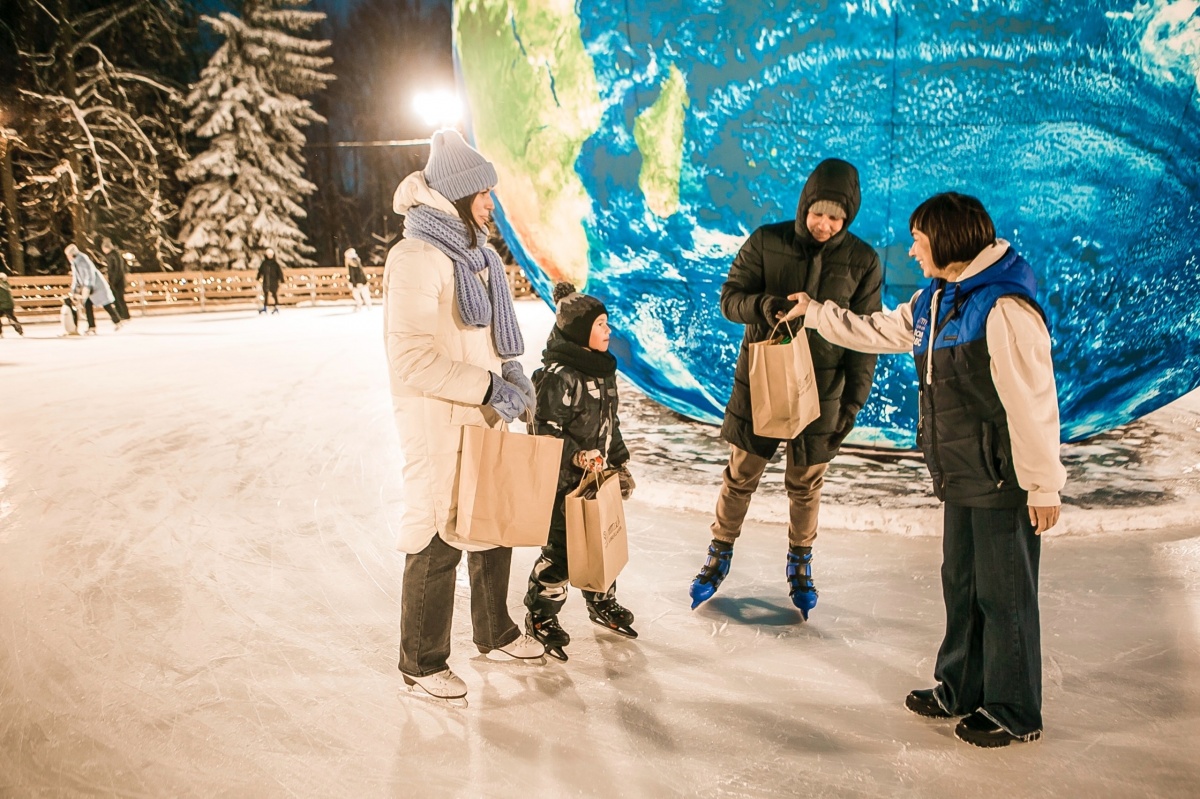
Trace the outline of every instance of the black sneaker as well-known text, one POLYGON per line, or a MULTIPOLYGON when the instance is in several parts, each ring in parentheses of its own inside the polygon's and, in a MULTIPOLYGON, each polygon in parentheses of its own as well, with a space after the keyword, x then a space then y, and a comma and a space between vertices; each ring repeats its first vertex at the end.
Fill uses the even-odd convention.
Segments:
POLYGON ((1024 736, 1017 736, 999 726, 981 711, 977 711, 960 720, 954 731, 957 738, 973 745, 985 748, 993 748, 1006 746, 1014 742, 1029 742, 1038 740, 1041 736, 1041 730, 1035 731, 1024 736))
POLYGON ((934 689, 917 689, 910 692, 907 696, 904 703, 906 708, 917 715, 932 718, 950 718, 954 716, 945 710, 937 699, 934 689))

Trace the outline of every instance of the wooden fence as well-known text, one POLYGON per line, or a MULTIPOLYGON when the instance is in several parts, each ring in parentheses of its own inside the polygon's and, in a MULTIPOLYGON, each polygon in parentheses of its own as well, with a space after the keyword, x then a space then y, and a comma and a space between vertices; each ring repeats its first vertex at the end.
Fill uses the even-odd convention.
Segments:
MULTIPOLYGON (((131 273, 127 275, 125 298, 132 317, 163 313, 181 313, 261 307, 262 293, 254 270, 227 270, 208 272, 131 273)), ((283 269, 285 278, 278 292, 280 305, 300 306, 353 301, 346 269, 341 267, 317 267, 306 269, 283 269)), ((57 318, 63 297, 67 295, 71 280, 69 275, 17 276, 9 278, 18 318, 22 321, 57 318)), ((365 267, 372 299, 380 301, 383 266, 365 267)), ((509 280, 516 296, 529 293, 529 284, 515 267, 510 267, 509 280)))

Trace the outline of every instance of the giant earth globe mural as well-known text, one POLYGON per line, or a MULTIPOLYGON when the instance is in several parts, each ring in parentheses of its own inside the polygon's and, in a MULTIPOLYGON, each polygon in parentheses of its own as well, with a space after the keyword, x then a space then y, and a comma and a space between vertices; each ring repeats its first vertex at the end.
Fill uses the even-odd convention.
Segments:
MULTIPOLYGON (((867 0, 848 2, 461 0, 455 4, 455 52, 475 143, 498 167, 497 219, 510 246, 543 298, 557 279, 569 279, 607 303, 614 331, 613 348, 625 376, 660 403, 696 420, 719 421, 729 394, 742 329, 721 317, 720 286, 741 243, 760 224, 792 218, 804 178, 825 157, 845 158, 860 169, 863 207, 850 230, 876 248, 885 266, 885 307, 905 302, 925 281, 909 257, 911 209, 933 193, 952 189, 980 197, 999 230, 1034 267, 1053 338, 1064 440, 1076 440, 1135 419, 1200 385, 1200 18, 1197 0, 1023 2, 867 0)), ((910 355, 880 357, 873 392, 850 442, 879 447, 912 447, 916 420, 916 378, 910 355)))

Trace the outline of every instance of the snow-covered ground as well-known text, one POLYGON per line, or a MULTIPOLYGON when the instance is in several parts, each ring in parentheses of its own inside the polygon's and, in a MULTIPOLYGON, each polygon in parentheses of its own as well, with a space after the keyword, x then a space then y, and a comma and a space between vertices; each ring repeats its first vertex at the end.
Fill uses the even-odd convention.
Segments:
MULTIPOLYGON (((402 558, 392 548, 397 510, 403 501, 377 309, 356 315, 343 306, 285 310, 278 316, 232 313, 139 319, 117 334, 102 320, 99 337, 62 339, 49 324, 0 340, 0 796, 730 796, 999 796, 1194 797, 1200 784, 1200 504, 1200 401, 1189 397, 1119 432, 1064 450, 1072 469, 1063 532, 1044 541, 1042 584, 1046 739, 1036 744, 984 752, 954 740, 949 723, 919 719, 900 707, 907 690, 928 685, 942 627, 936 511, 919 459, 908 455, 847 454, 831 468, 815 567, 822 597, 810 623, 802 624, 785 596, 782 490, 768 478, 719 597, 690 612, 686 587, 701 563, 724 450, 713 429, 688 423, 625 391, 623 419, 640 487, 629 507, 631 562, 620 581, 622 600, 638 614, 639 641, 625 641, 591 626, 575 593, 562 616, 574 639, 568 664, 497 663, 476 654, 464 603, 457 609, 451 665, 469 683, 471 706, 455 711, 406 696, 395 667, 402 558)), ((533 367, 551 319, 543 305, 519 303, 533 367)), ((534 552, 516 551, 509 600, 515 619, 534 552)))

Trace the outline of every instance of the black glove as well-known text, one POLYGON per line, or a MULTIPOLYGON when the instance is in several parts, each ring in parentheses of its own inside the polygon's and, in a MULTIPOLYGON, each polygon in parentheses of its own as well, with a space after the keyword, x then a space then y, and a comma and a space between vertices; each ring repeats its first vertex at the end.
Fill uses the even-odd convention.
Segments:
POLYGON ((830 449, 837 449, 853 429, 856 419, 857 413, 857 409, 846 407, 842 407, 840 411, 836 428, 830 437, 830 449))
POLYGON ((778 321, 776 314, 785 314, 793 308, 795 303, 790 301, 785 298, 764 294, 760 302, 760 311, 768 326, 774 326, 778 321))

